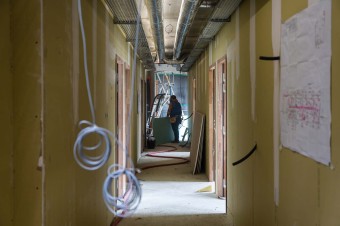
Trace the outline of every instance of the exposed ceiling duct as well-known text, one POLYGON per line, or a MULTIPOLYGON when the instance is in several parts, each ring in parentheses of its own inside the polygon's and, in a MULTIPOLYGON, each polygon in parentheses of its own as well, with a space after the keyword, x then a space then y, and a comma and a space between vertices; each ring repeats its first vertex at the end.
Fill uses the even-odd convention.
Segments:
POLYGON ((205 49, 209 43, 214 37, 218 32, 224 24, 226 22, 230 21, 230 16, 237 8, 242 1, 243 0, 220 0, 218 4, 215 8, 206 27, 204 28, 193 49, 190 53, 184 64, 180 70, 184 72, 188 72, 191 67, 205 49))
POLYGON ((147 7, 149 13, 152 32, 153 38, 154 39, 158 55, 158 61, 161 62, 163 61, 165 57, 164 40, 163 29, 162 8, 162 1, 160 0, 145 0, 145 3, 147 7))
POLYGON ((136 23, 138 12, 135 1, 133 0, 104 0, 113 15, 113 20, 115 24, 119 24, 126 36, 126 41, 131 43, 135 48, 137 48, 137 53, 139 57, 142 61, 146 68, 150 69, 154 69, 155 67, 154 63, 146 37, 142 26, 140 25, 138 42, 138 46, 134 46, 135 45, 135 40, 137 28, 136 23))
POLYGON ((175 39, 174 48, 174 54, 173 58, 176 60, 180 58, 181 52, 183 45, 185 39, 189 30, 193 20, 194 20, 197 10, 199 7, 202 0, 183 0, 182 3, 179 16, 177 27, 177 31, 175 39))
MULTIPOLYGON (((157 55, 158 57, 157 63, 174 64, 183 65, 180 71, 187 72, 210 43, 223 25, 230 20, 231 15, 243 0, 143 0, 145 4, 142 4, 141 14, 143 27, 140 30, 137 51, 138 55, 147 69, 155 69, 155 61, 157 55)), ((130 42, 135 45, 134 41, 136 36, 137 5, 138 0, 102 0, 106 3, 114 18, 114 23, 119 24, 126 36, 126 41, 130 42)))

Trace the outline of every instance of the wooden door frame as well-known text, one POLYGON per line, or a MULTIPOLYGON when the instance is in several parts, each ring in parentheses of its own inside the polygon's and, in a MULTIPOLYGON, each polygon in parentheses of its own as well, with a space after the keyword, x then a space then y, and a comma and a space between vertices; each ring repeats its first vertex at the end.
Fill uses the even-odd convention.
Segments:
POLYGON ((215 181, 215 159, 216 155, 215 152, 216 148, 214 126, 214 116, 215 112, 214 105, 214 90, 215 84, 214 86, 216 75, 216 65, 214 64, 209 67, 208 77, 209 85, 209 100, 209 113, 208 130, 209 142, 208 147, 209 145, 208 151, 209 149, 208 157, 209 155, 209 160, 208 177, 210 182, 215 181))
POLYGON ((226 197, 226 156, 227 152, 226 151, 227 142, 226 137, 227 115, 227 111, 226 106, 227 108, 226 83, 226 75, 227 63, 226 65, 227 60, 226 55, 217 61, 217 69, 218 67, 217 76, 217 94, 218 98, 216 99, 217 103, 217 113, 216 111, 217 117, 217 126, 216 130, 218 135, 217 140, 216 167, 216 192, 219 197, 226 197))
MULTIPOLYGON (((128 137, 131 141, 132 134, 131 136, 131 128, 130 129, 127 127, 132 127, 130 126, 132 125, 128 125, 129 120, 128 116, 129 117, 130 107, 134 107, 129 105, 131 104, 130 103, 133 104, 133 102, 131 103, 131 98, 133 98, 133 96, 131 96, 131 89, 133 89, 136 87, 131 87, 131 81, 132 83, 130 66, 126 63, 124 65, 125 74, 124 75, 124 81, 125 93, 123 94, 125 99, 125 118, 124 122, 125 126, 125 140, 124 147, 126 147, 129 155, 131 159, 132 157, 131 142, 127 140, 128 137), (130 134, 127 133, 130 132, 130 134)), ((133 120, 130 120, 130 124, 132 121, 133 120)), ((133 113, 131 110, 131 114, 133 113)), ((132 115, 130 116, 131 118, 132 116, 132 115)), ((131 166, 126 166, 129 167, 131 166)))
POLYGON ((141 82, 140 99, 140 108, 141 126, 140 130, 141 134, 140 139, 141 148, 140 155, 143 151, 143 147, 145 147, 146 126, 146 82, 144 78, 142 78, 140 82, 141 82))
MULTIPOLYGON (((127 142, 126 138, 127 132, 127 123, 128 111, 127 107, 129 103, 127 104, 128 97, 130 96, 130 93, 127 94, 127 86, 129 85, 126 81, 127 76, 126 75, 130 69, 129 65, 126 64, 122 59, 122 58, 116 55, 116 97, 117 102, 116 103, 116 132, 119 143, 119 145, 116 141, 115 162, 120 165, 124 165, 126 161, 126 156, 124 153, 124 147, 126 147, 127 142)), ((122 195, 126 186, 126 180, 118 180, 117 188, 118 195, 122 195)), ((129 154, 131 154, 131 148, 127 148, 129 149, 129 154)), ((130 147, 130 141, 129 144, 130 147)))
POLYGON ((195 112, 196 110, 196 106, 197 90, 197 81, 196 77, 198 75, 195 75, 194 77, 193 75, 192 82, 192 112, 195 112))

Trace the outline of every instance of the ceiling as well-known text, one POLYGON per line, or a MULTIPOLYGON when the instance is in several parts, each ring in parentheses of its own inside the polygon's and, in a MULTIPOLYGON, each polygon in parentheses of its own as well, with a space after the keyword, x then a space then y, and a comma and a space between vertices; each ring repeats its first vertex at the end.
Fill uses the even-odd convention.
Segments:
POLYGON ((122 28, 128 41, 135 45, 137 25, 136 24, 138 12, 140 7, 141 22, 142 26, 138 36, 138 54, 147 68, 155 69, 155 64, 175 64, 184 72, 188 71, 195 61, 224 24, 229 21, 230 16, 240 4, 241 0, 141 0, 112 0, 104 0, 114 17, 114 23, 119 24, 122 28))

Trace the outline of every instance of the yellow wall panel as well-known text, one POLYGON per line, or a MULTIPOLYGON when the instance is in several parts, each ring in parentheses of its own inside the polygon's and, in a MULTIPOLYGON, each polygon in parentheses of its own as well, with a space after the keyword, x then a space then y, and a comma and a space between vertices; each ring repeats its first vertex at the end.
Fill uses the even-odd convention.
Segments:
POLYGON ((0 1, 0 26, 2 29, 0 37, 0 70, 1 74, 0 91, 0 123, 3 127, 0 131, 0 141, 1 145, 0 158, 0 176, 1 180, 0 187, 0 194, 2 194, 2 199, 0 207, 0 225, 5 225, 12 226, 13 212, 13 161, 12 157, 13 151, 13 85, 12 81, 13 77, 11 72, 10 63, 11 50, 10 35, 10 1, 0 1))
MULTIPOLYGON (((337 181, 339 174, 337 171, 323 165, 318 164, 310 159, 294 153, 284 148, 280 156, 280 191, 279 221, 286 225, 292 224, 303 225, 337 225, 339 221, 339 217, 336 213, 335 209, 339 208, 339 204, 340 194, 334 188, 339 187, 340 185, 337 181)), ((337 113, 338 107, 334 99, 338 94, 334 86, 337 82, 337 77, 338 66, 334 63, 338 57, 339 51, 339 47, 336 40, 340 37, 337 23, 338 20, 339 8, 336 1, 333 1, 332 20, 332 84, 332 164, 335 166, 339 161, 339 156, 335 150, 339 145, 336 138, 339 134, 337 113)), ((296 13, 304 9, 308 6, 307 1, 299 1, 294 4, 289 4, 289 2, 284 2, 282 6, 283 20, 285 20, 296 13)))
POLYGON ((285 150, 281 152, 280 159, 280 203, 278 211, 278 220, 283 225, 317 225, 319 221, 318 196, 318 178, 320 173, 314 161, 293 152, 285 150))
POLYGON ((332 133, 331 144, 331 153, 332 163, 335 169, 331 170, 327 167, 319 166, 320 170, 319 188, 320 196, 319 194, 320 202, 320 225, 336 226, 340 221, 337 211, 340 207, 340 182, 338 179, 340 176, 339 165, 340 167, 340 153, 337 151, 340 146, 340 138, 339 140, 340 132, 340 107, 338 99, 340 95, 340 90, 337 88, 340 83, 339 77, 340 71, 339 59, 340 61, 340 47, 339 43, 340 37, 340 28, 339 24, 340 18, 340 1, 332 0, 332 66, 331 71, 332 75, 331 79, 332 83, 331 87, 332 97, 331 110, 332 108, 332 122, 331 129, 332 133))
MULTIPOLYGON (((274 198, 273 185, 274 181, 273 176, 273 63, 269 61, 261 61, 257 59, 256 64, 256 113, 257 119, 254 133, 258 148, 255 158, 254 195, 254 225, 274 225, 274 198)), ((272 6, 270 1, 256 1, 256 57, 262 55, 267 56, 267 55, 271 56, 272 54, 271 38, 272 32, 271 28, 272 6)))
MULTIPOLYGON (((0 56, 1 77, 0 90, 0 99, 3 106, 0 111, 1 124, 9 129, 0 133, 5 152, 1 151, 0 174, 4 179, 0 191, 9 195, 2 200, 7 208, 0 207, 0 225, 42 225, 43 221, 47 225, 108 225, 113 215, 107 211, 102 199, 101 191, 108 164, 100 170, 91 172, 82 169, 74 162, 72 150, 79 119, 91 120, 85 85, 82 58, 83 54, 80 36, 76 36, 79 25, 72 20, 76 1, 55 2, 34 0, 26 2, 10 1, 0 3, 0 22, 7 35, 0 36, 0 49, 7 54, 0 56), (43 153, 45 164, 45 178, 38 167, 38 159, 43 153), (41 27, 41 13, 43 13, 43 22, 41 27), (16 170, 12 176, 12 167, 16 170), (12 214, 15 220, 11 224, 12 214)), ((251 120, 251 102, 249 40, 249 17, 250 0, 244 0, 239 9, 239 50, 234 49, 235 58, 227 59, 227 102, 228 111, 227 144, 228 148, 227 165, 227 200, 229 211, 234 215, 234 224, 242 226, 305 225, 336 226, 340 221, 338 210, 340 206, 340 187, 338 167, 340 156, 337 150, 340 145, 339 106, 337 99, 340 67, 337 63, 340 56, 339 1, 333 1, 332 32, 332 161, 334 168, 326 167, 284 148, 280 153, 280 200, 278 208, 274 203, 273 138, 273 62, 256 60, 256 121, 251 120), (238 166, 231 166, 233 162, 244 156, 252 147, 255 141, 259 148, 250 159, 238 166), (240 57, 239 78, 236 78, 236 57, 240 57)), ((88 49, 88 61, 92 93, 96 107, 97 123, 115 132, 116 89, 115 84, 115 55, 119 55, 130 67, 131 76, 133 50, 126 40, 119 27, 113 24, 111 18, 100 1, 82 1, 88 49)), ((197 85, 197 95, 196 110, 207 115, 206 129, 208 130, 209 110, 209 67, 227 54, 227 50, 236 43, 236 16, 234 12, 230 22, 225 24, 207 49, 202 54, 191 68, 189 74, 196 77, 197 85)), ((272 55, 271 24, 272 1, 268 0, 256 0, 256 57, 263 55, 272 55)), ((308 6, 308 0, 282 1, 282 22, 308 6)), ((137 140, 137 93, 134 94, 131 120, 131 144, 134 162, 136 160, 137 140)), ((135 90, 139 81, 140 64, 137 63, 135 90)), ((206 133, 207 154, 210 136, 206 133)), ((205 164, 209 168, 209 158, 205 164)), ((114 162, 113 155, 109 162, 114 162)))
MULTIPOLYGON (((8 195, 5 201, 6 210, 1 211, 1 224, 10 225, 12 214, 14 215, 14 225, 108 225, 114 216, 108 212, 102 198, 102 186, 106 175, 107 163, 102 169, 90 172, 82 169, 75 162, 72 151, 78 128, 78 120, 91 120, 85 84, 83 64, 83 53, 77 13, 77 0, 73 1, 55 2, 49 1, 11 2, 1 3, 1 23, 8 31, 7 36, 1 36, 0 41, 1 50, 6 52, 4 59, 0 57, 0 66, 7 71, 1 83, 1 99, 8 108, 1 109, 1 115, 7 118, 6 123, 9 131, 13 130, 15 140, 12 143, 11 132, 7 133, 7 141, 4 147, 8 150, 1 159, 1 176, 6 178, 6 186, 0 186, 8 195), (11 188, 11 147, 14 142, 14 188, 11 188), (38 163, 39 156, 43 156, 45 168, 39 168, 38 163), (13 80, 10 71, 10 56, 12 56, 13 80), (11 127, 11 113, 14 119, 14 128, 11 127)), ((112 19, 100 1, 82 1, 85 31, 87 40, 87 50, 89 74, 93 99, 95 103, 97 124, 115 132, 115 110, 116 106, 115 75, 115 58, 117 52, 129 65, 127 52, 131 50, 120 30, 112 23, 112 19)), ((136 132, 136 120, 133 120, 132 134, 136 132)), ((114 148, 109 163, 114 163, 114 148)), ((136 107, 134 107, 132 118, 136 115, 136 107)), ((132 141, 133 148, 136 149, 136 142, 132 141)), ((136 98, 132 101, 136 106, 136 98)))
MULTIPOLYGON (((227 139, 228 148, 227 167, 228 176, 227 180, 228 208, 234 218, 234 223, 238 225, 266 225, 270 226, 275 225, 337 225, 340 220, 337 211, 339 207, 340 192, 338 192, 340 185, 338 181, 339 173, 337 169, 339 161, 339 155, 336 150, 339 145, 339 105, 337 101, 338 91, 335 87, 338 83, 339 65, 337 64, 340 50, 338 41, 340 37, 340 30, 337 22, 340 14, 338 1, 332 1, 332 100, 332 167, 323 166, 310 159, 286 149, 280 150, 279 204, 276 208, 274 201, 273 119, 273 62, 256 60, 256 117, 253 125, 250 114, 251 109, 249 69, 249 0, 241 3, 239 10, 240 47, 238 57, 240 57, 240 76, 238 80, 233 75, 236 65, 236 60, 229 57, 227 67, 228 118, 227 139), (234 167, 230 164, 246 154, 254 141, 259 145, 255 155, 239 166, 234 167)), ((208 69, 203 67, 204 61, 212 65, 235 43, 236 35, 235 22, 236 12, 231 17, 231 22, 225 25, 190 70, 189 74, 196 77, 198 91, 208 95, 204 89, 206 80, 201 77, 208 76, 208 69), (212 55, 209 55, 209 48, 213 48, 212 55)), ((272 56, 272 2, 268 0, 256 0, 256 56, 272 56)), ((308 0, 290 1, 282 1, 282 22, 308 6, 308 0)), ((197 97, 196 108, 204 112, 208 112, 208 105, 201 99, 202 93, 198 93, 197 97)))
POLYGON ((308 0, 301 0, 297 1, 293 0, 285 0, 280 2, 282 2, 282 21, 284 24, 284 20, 285 21, 295 14, 305 9, 308 5, 308 0))
POLYGON ((118 35, 117 35, 113 41, 114 41, 114 44, 116 53, 123 61, 128 62, 128 52, 127 47, 126 38, 122 33, 122 29, 118 26, 114 26, 114 31, 112 31, 116 34, 120 34, 118 35))
POLYGON ((42 127, 41 122, 42 118, 41 111, 42 106, 41 89, 41 35, 40 24, 41 20, 40 7, 40 1, 34 0, 33 1, 19 2, 20 1, 11 2, 11 26, 12 58, 14 98, 13 104, 14 106, 14 198, 14 225, 41 225, 42 221, 42 172, 38 168, 38 162, 42 149, 41 141, 42 135, 41 131, 42 127))
POLYGON ((44 201, 44 217, 46 225, 59 225, 76 224, 75 203, 77 196, 75 184, 76 180, 75 167, 77 167, 74 160, 72 151, 75 134, 75 126, 73 117, 72 74, 73 63, 72 56, 72 1, 57 2, 53 1, 44 1, 43 15, 44 47, 45 51, 44 60, 44 92, 43 96, 44 100, 44 162, 46 167, 44 182, 45 186, 44 201))
MULTIPOLYGON (((252 148, 255 142, 253 136, 253 123, 251 117, 251 99, 250 78, 249 35, 250 26, 249 28, 250 6, 249 1, 245 1, 240 5, 239 12, 239 22, 234 25, 239 24, 239 36, 235 35, 236 45, 239 42, 239 47, 235 47, 235 53, 240 55, 235 57, 235 64, 236 70, 239 70, 239 76, 237 80, 237 73, 236 75, 234 93, 234 108, 235 114, 233 118, 228 119, 228 122, 234 122, 233 127, 228 131, 234 131, 230 133, 235 133, 233 140, 227 138, 227 142, 232 144, 235 148, 233 155, 228 155, 230 170, 233 170, 234 174, 234 180, 237 189, 233 189, 237 196, 234 199, 235 205, 233 209, 234 213, 237 217, 235 224, 246 225, 253 225, 253 215, 254 211, 253 206, 254 175, 252 169, 254 165, 254 156, 237 166, 231 166, 231 162, 235 161, 246 155, 252 148), (239 37, 237 42, 236 38, 239 37)), ((230 102, 228 107, 231 107, 230 102)), ((232 92, 228 92, 229 95, 232 92)))

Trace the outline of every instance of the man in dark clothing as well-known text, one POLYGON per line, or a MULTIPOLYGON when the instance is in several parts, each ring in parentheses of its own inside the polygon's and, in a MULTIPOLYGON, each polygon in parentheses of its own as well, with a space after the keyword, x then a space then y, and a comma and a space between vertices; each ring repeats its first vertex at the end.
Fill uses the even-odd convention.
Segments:
POLYGON ((182 116, 182 109, 181 105, 176 98, 175 94, 170 97, 170 102, 169 107, 167 112, 167 116, 170 117, 171 120, 170 120, 175 139, 173 142, 174 143, 179 143, 179 125, 182 121, 181 114, 182 116))

